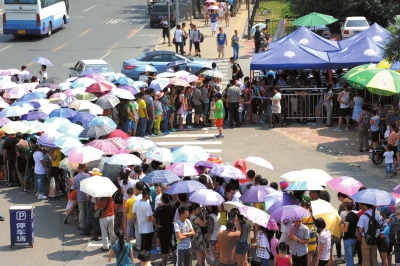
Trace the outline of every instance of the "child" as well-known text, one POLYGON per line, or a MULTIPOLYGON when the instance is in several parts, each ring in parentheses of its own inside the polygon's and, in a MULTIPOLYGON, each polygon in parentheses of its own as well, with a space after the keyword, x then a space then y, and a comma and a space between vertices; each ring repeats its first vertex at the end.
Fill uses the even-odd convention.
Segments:
POLYGON ((389 144, 385 146, 385 151, 386 151, 383 155, 385 159, 385 179, 392 178, 395 172, 393 159, 394 153, 392 148, 394 147, 390 144, 389 144))
POLYGON ((280 242, 278 247, 279 253, 274 259, 274 266, 292 266, 293 264, 291 257, 288 255, 289 251, 289 245, 284 242, 280 242))
POLYGON ((127 190, 127 194, 129 198, 127 199, 125 204, 124 207, 125 209, 123 213, 124 213, 126 223, 125 238, 129 241, 134 235, 134 231, 132 219, 132 211, 135 199, 134 193, 134 189, 132 188, 128 188, 127 190))
POLYGON ((215 126, 214 119, 215 119, 214 115, 214 111, 216 100, 215 94, 214 96, 213 94, 211 101, 210 111, 209 116, 210 122, 211 120, 211 125, 214 126, 215 126))
POLYGON ((214 136, 217 138, 223 138, 224 136, 222 133, 222 128, 224 123, 223 120, 223 108, 224 108, 222 100, 222 94, 220 93, 216 93, 217 102, 215 104, 213 111, 214 111, 215 123, 216 127, 218 128, 219 134, 214 136))

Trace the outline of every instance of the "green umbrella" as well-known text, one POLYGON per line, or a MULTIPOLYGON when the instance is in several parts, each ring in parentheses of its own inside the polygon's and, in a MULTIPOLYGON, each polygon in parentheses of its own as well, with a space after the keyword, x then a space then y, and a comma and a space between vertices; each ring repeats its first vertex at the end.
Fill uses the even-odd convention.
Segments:
POLYGON ((353 68, 348 71, 347 73, 340 77, 340 82, 344 83, 346 80, 348 78, 352 76, 357 73, 366 69, 371 69, 376 68, 377 64, 371 63, 367 64, 364 64, 353 68))
POLYGON ((291 23, 295 24, 293 25, 300 26, 318 26, 330 24, 337 21, 337 19, 332 16, 313 12, 309 14, 299 18, 291 23))
POLYGON ((375 69, 366 69, 359 72, 353 75, 346 80, 351 87, 358 89, 362 89, 366 88, 372 93, 384 96, 390 96, 396 93, 400 93, 400 74, 394 71, 383 69, 373 68, 375 69))

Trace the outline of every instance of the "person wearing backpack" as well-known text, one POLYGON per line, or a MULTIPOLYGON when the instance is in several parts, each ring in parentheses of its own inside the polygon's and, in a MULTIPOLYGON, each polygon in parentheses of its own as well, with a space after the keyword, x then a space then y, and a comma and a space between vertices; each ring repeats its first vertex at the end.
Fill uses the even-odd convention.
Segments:
MULTIPOLYGON (((395 206, 395 210, 396 214, 388 217, 387 222, 388 226, 385 229, 383 233, 385 236, 388 235, 389 241, 394 244, 395 264, 396 266, 400 266, 400 202, 396 202, 395 206)), ((389 261, 389 256, 388 258, 388 263, 389 261)))
POLYGON ((359 203, 362 211, 366 211, 360 217, 358 223, 357 222, 358 231, 361 235, 361 241, 362 263, 363 266, 378 266, 377 255, 377 245, 379 234, 376 233, 380 231, 378 222, 379 220, 379 214, 374 210, 374 206, 369 204, 363 203, 359 203))
POLYGON ((365 104, 362 105, 362 110, 358 117, 358 123, 359 147, 359 152, 363 152, 364 148, 368 151, 369 146, 368 141, 369 137, 370 125, 370 114, 368 111, 368 106, 365 104))

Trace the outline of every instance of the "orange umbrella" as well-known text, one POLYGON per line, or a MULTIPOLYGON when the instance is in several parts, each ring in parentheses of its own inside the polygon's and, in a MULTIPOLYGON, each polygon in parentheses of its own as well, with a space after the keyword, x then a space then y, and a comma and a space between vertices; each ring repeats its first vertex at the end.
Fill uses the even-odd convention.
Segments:
POLYGON ((209 159, 208 157, 207 162, 211 162, 215 163, 220 164, 222 163, 222 159, 220 157, 210 154, 209 159))

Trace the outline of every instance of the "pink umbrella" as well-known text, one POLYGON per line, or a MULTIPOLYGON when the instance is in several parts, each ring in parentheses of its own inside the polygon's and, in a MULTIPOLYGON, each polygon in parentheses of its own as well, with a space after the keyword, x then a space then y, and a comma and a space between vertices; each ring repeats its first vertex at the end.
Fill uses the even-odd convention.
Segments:
POLYGON ((363 185, 363 184, 357 180, 351 177, 345 176, 340 176, 342 177, 337 177, 330 180, 326 183, 335 191, 340 192, 349 196, 351 196, 358 192, 359 188, 364 186, 363 185))
POLYGON ((93 161, 101 160, 100 159, 104 153, 104 152, 96 148, 89 146, 85 146, 83 147, 79 147, 75 149, 70 153, 68 157, 68 161, 71 163, 75 163, 84 164, 93 161))
MULTIPOLYGON (((393 196, 396 200, 396 202, 399 198, 400 200, 400 194, 393 192, 388 193, 393 196)), ((395 205, 393 204, 389 205, 388 206, 392 212, 395 212, 395 205)))
POLYGON ((171 165, 165 169, 179 176, 196 176, 200 174, 201 174, 201 170, 197 168, 194 164, 186 162, 180 162, 171 165))
POLYGON ((104 139, 106 140, 94 140, 87 144, 86 146, 90 146, 98 149, 104 152, 105 155, 113 155, 117 154, 120 148, 111 141, 108 139, 104 139))
POLYGON ((6 91, 5 96, 7 98, 13 99, 17 99, 21 98, 21 97, 29 92, 29 91, 23 88, 16 87, 6 91))
POLYGON ((209 6, 208 9, 209 10, 219 10, 219 7, 217 6, 211 5, 213 6, 209 6))
POLYGON ((254 157, 250 156, 244 159, 247 163, 248 162, 255 164, 259 166, 273 170, 275 170, 274 169, 271 163, 260 157, 254 157))
POLYGON ((65 100, 67 97, 68 96, 64 93, 55 93, 51 95, 50 98, 51 99, 58 99, 65 100))
POLYGON ((400 185, 398 185, 392 190, 396 193, 400 193, 400 185))
POLYGON ((94 83, 87 87, 86 92, 94 93, 99 92, 107 92, 116 87, 115 85, 107 81, 99 81, 101 82, 94 83))
POLYGON ((184 76, 180 77, 180 79, 182 79, 188 82, 189 83, 194 82, 198 80, 198 77, 194 75, 190 74, 192 75, 184 76))
POLYGON ((86 77, 91 78, 98 82, 101 81, 108 81, 108 80, 103 74, 99 73, 89 73, 84 76, 82 77, 86 77))
POLYGON ((14 82, 8 81, 0 83, 0 90, 4 90, 13 88, 18 87, 18 84, 14 82))
POLYGON ((0 76, 10 76, 22 73, 19 71, 21 70, 15 69, 6 69, 8 70, 3 70, 0 74, 0 76))
POLYGON ((261 225, 259 226, 267 227, 270 219, 270 215, 263 211, 257 208, 253 207, 244 206, 244 207, 239 208, 239 212, 245 217, 249 220, 256 224, 261 225))

